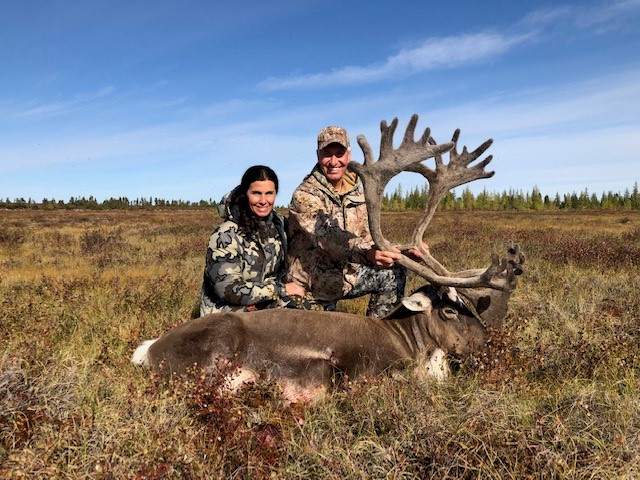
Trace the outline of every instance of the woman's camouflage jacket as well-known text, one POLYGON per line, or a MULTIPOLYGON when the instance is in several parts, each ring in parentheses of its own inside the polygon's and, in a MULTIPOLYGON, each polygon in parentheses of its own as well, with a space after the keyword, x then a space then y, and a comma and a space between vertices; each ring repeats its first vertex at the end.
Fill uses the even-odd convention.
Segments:
POLYGON ((260 240, 257 235, 248 238, 238 230, 237 220, 239 213, 237 206, 231 207, 229 203, 230 194, 226 194, 217 208, 225 221, 211 234, 207 250, 200 309, 201 316, 210 313, 237 310, 245 310, 247 306, 254 305, 259 308, 267 308, 286 293, 283 281, 287 271, 285 221, 281 215, 273 211, 266 221, 268 230, 267 241, 260 240))

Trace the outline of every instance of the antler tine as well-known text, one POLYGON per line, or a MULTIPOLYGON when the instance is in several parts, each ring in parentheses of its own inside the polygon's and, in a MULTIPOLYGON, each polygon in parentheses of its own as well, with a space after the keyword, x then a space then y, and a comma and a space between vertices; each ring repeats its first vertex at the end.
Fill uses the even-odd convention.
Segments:
MULTIPOLYGON (((357 141, 360 146, 364 156, 364 162, 365 168, 369 168, 374 162, 374 156, 373 151, 370 145, 366 139, 363 135, 357 135, 357 141)), ((354 165, 358 162, 350 162, 349 166, 352 170, 354 165)))
POLYGON ((457 149, 457 146, 460 134, 461 134, 461 131, 458 127, 454 132, 453 136, 452 137, 452 142, 453 142, 455 146, 454 149, 457 149))
POLYGON ((422 138, 421 136, 420 143, 423 145, 430 144, 430 139, 432 139, 431 135, 431 131, 430 128, 427 127, 423 133, 422 138))
POLYGON ((393 139, 398 123, 397 117, 392 120, 391 125, 387 126, 387 121, 382 120, 380 124, 381 135, 380 152, 380 159, 386 157, 389 153, 393 151, 393 139))
MULTIPOLYGON (((443 164, 442 155, 439 154, 434 156, 436 167, 443 164)), ((455 133, 454 132, 453 140, 454 138, 453 145, 453 149, 457 148, 456 147, 457 141, 457 137, 455 133)), ((430 136, 428 140, 431 145, 435 145, 437 144, 435 140, 431 137, 430 136)), ((459 133, 459 129, 455 131, 459 133)))
POLYGON ((403 140, 401 145, 408 145, 414 141, 415 131, 416 125, 417 127, 418 116, 417 114, 413 114, 409 121, 404 135, 403 140))

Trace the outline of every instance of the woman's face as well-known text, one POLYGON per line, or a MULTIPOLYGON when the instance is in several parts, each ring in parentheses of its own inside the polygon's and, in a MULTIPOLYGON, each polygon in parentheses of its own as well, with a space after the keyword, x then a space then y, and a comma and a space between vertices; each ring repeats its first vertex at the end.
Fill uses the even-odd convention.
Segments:
POLYGON ((266 218, 272 211, 276 196, 276 190, 274 182, 270 180, 265 180, 263 181, 255 181, 251 183, 247 192, 247 196, 250 209, 254 214, 260 218, 266 218))

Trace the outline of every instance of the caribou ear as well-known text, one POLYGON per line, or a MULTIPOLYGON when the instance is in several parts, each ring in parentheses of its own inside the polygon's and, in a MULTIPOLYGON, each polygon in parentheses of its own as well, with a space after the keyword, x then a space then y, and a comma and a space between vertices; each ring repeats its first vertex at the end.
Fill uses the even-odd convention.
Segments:
POLYGON ((416 292, 408 297, 404 297, 401 302, 404 307, 411 311, 418 312, 423 312, 431 309, 431 301, 428 296, 421 292, 416 292))

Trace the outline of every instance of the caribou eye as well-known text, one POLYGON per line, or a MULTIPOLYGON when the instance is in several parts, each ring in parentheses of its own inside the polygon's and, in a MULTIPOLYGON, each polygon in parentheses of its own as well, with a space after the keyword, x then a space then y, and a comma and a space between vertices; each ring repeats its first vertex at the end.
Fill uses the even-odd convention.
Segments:
POLYGON ((441 309, 441 314, 445 319, 450 320, 456 319, 458 314, 457 310, 451 307, 445 307, 441 309))

